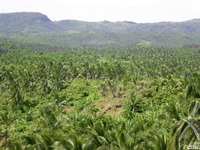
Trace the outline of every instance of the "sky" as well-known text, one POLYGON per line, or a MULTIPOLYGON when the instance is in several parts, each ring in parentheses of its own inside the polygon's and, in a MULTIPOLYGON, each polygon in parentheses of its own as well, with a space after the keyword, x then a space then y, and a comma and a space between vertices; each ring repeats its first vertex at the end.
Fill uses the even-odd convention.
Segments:
POLYGON ((72 19, 86 21, 102 21, 106 20, 111 21, 133 21, 139 23, 146 23, 166 21, 172 21, 177 22, 189 20, 197 18, 200 18, 200 0, 0 0, 0 13, 21 12, 38 12, 42 13, 46 15, 53 21, 72 19))

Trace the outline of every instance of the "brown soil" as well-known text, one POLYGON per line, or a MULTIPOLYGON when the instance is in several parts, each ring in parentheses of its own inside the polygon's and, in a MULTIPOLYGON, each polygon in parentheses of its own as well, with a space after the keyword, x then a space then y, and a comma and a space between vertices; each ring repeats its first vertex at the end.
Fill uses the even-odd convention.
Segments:
POLYGON ((117 105, 112 105, 106 109, 106 110, 101 113, 104 114, 108 111, 114 108, 120 108, 124 106, 125 105, 119 104, 115 104, 117 105))
POLYGON ((73 107, 70 107, 64 110, 63 112, 66 113, 72 111, 75 107, 76 106, 71 106, 73 107))

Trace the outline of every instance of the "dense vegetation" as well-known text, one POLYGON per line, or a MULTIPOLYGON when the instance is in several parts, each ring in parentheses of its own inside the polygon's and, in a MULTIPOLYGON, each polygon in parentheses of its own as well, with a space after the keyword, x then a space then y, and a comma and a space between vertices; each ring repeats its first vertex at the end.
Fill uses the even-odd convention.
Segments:
POLYGON ((121 47, 141 45, 144 46, 158 46, 179 47, 190 44, 199 44, 200 40, 200 19, 196 19, 183 22, 171 22, 149 23, 137 23, 129 21, 113 22, 106 21, 96 22, 88 22, 72 20, 51 21, 48 17, 40 13, 28 13, 22 12, 20 13, 16 13, 0 14, 0 37, 3 36, 12 40, 19 41, 17 42, 31 43, 50 44, 54 46, 59 45, 71 47, 77 46, 82 47, 121 47))
MULTIPOLYGON (((0 148, 5 149, 50 149, 69 149, 80 150, 105 149, 120 150, 141 149, 164 150, 169 149, 173 150, 178 149, 180 136, 183 131, 187 126, 186 120, 192 117, 196 127, 200 128, 199 124, 200 76, 200 52, 199 48, 179 48, 173 49, 165 47, 146 47, 102 48, 89 48, 85 47, 69 48, 55 47, 39 45, 23 45, 15 44, 10 42, 2 41, 0 44, 0 148)), ((181 142, 185 146, 198 140, 192 129, 189 129, 181 142)))

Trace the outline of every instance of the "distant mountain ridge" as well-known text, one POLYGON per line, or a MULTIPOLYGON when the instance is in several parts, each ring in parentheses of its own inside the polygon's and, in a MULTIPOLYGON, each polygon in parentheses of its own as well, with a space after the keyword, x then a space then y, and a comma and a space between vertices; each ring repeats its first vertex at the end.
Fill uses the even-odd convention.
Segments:
POLYGON ((0 14, 0 33, 11 38, 18 40, 25 41, 30 39, 36 42, 43 42, 52 44, 52 40, 55 44, 57 43, 58 45, 63 44, 69 46, 78 46, 88 44, 97 45, 101 44, 112 45, 135 45, 143 43, 149 43, 149 41, 151 45, 167 45, 178 46, 182 44, 199 43, 200 31, 200 19, 195 19, 187 21, 181 22, 170 22, 148 23, 137 23, 130 21, 111 22, 107 21, 95 22, 87 22, 85 21, 71 20, 51 21, 47 16, 40 13, 30 12, 20 12, 16 13, 6 13, 0 14), (36 34, 38 38, 37 41, 36 34))
POLYGON ((47 16, 40 13, 36 13, 28 12, 24 13, 23 12, 19 13, 16 13, 0 14, 0 33, 10 34, 14 33, 27 32, 31 33, 46 32, 56 31, 57 29, 56 25, 50 20, 47 16))
POLYGON ((47 16, 40 13, 30 12, 20 12, 16 13, 10 13, 0 14, 0 32, 3 33, 9 33, 30 32, 34 33, 59 31, 78 30, 95 30, 99 31, 118 32, 170 32, 179 33, 179 32, 183 33, 200 32, 200 19, 195 19, 187 21, 181 22, 171 22, 149 23, 136 23, 131 21, 111 22, 107 21, 95 22, 87 22, 85 21, 71 20, 51 21, 47 16))

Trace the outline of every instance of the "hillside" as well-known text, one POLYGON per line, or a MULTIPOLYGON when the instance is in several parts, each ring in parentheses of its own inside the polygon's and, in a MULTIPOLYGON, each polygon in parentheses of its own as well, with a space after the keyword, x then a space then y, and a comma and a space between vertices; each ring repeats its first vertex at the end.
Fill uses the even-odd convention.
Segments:
POLYGON ((134 22, 123 21, 121 22, 111 22, 107 21, 95 22, 89 22, 73 20, 64 20, 55 22, 54 23, 63 30, 65 31, 72 30, 94 30, 98 31, 115 32, 121 32, 128 31, 132 26, 137 24, 134 22))
POLYGON ((56 31, 57 29, 56 25, 46 16, 40 13, 25 13, 21 12, 23 13, 14 13, 4 14, 0 14, 0 33, 8 34, 21 33, 27 33, 44 32, 49 32, 56 31))
POLYGON ((198 44, 200 41, 200 20, 196 19, 182 22, 171 22, 149 23, 136 23, 131 21, 111 22, 107 21, 95 22, 91 22, 72 20, 51 21, 48 17, 40 13, 20 13, 0 14, 0 33, 10 39, 22 42, 34 42, 42 44, 49 44, 67 46, 87 46, 114 47, 131 45, 156 46, 166 46, 175 47, 184 45, 189 44, 198 44))
POLYGON ((111 22, 107 21, 97 22, 88 22, 72 20, 64 20, 55 22, 56 25, 61 28, 65 31, 72 30, 94 30, 98 31, 117 32, 152 32, 161 33, 165 32, 176 33, 189 33, 200 32, 200 21, 199 19, 195 19, 193 20, 182 22, 170 22, 150 23, 138 23, 125 21, 119 22, 111 22))

